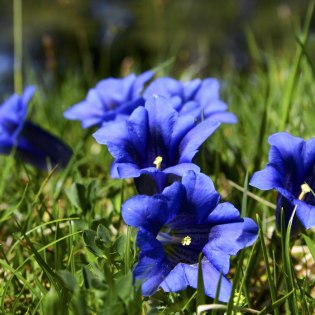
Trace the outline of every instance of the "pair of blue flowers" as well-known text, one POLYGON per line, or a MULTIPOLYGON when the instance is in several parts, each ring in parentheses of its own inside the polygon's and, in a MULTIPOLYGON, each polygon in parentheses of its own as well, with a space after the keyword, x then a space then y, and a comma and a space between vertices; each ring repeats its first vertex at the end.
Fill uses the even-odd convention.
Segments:
POLYGON ((145 90, 144 85, 152 76, 151 71, 138 76, 131 75, 123 79, 109 79, 101 81, 95 88, 89 91, 86 100, 72 107, 65 112, 65 118, 81 120, 83 127, 96 125, 100 127, 94 135, 98 143, 106 145, 114 160, 111 170, 111 176, 115 178, 134 178, 139 194, 126 201, 122 206, 122 217, 128 225, 138 228, 137 244, 140 249, 139 259, 134 271, 135 280, 141 282, 143 295, 150 296, 160 288, 168 292, 176 292, 189 286, 197 288, 198 268, 198 261, 200 253, 204 256, 201 263, 206 295, 215 298, 218 286, 220 288, 219 297, 220 301, 228 301, 231 293, 231 282, 224 276, 228 273, 230 256, 235 254, 241 249, 252 244, 257 238, 257 225, 249 218, 240 218, 239 211, 230 203, 219 203, 220 198, 210 178, 200 172, 200 168, 191 161, 202 144, 219 127, 220 122, 235 123, 237 118, 232 114, 227 112, 227 105, 220 100, 218 81, 214 79, 196 80, 185 83, 169 78, 154 79, 145 90))

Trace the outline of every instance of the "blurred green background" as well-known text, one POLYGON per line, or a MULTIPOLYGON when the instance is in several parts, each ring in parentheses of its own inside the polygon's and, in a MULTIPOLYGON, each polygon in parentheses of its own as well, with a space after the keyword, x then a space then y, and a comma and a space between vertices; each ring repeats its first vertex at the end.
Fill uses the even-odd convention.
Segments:
MULTIPOLYGON (((23 0, 23 69, 32 78, 30 72, 49 87, 52 83, 61 82, 70 71, 82 71, 88 87, 96 79, 108 76, 120 76, 132 71, 141 71, 154 67, 174 56, 172 67, 174 73, 181 74, 189 69, 190 76, 198 76, 202 77, 236 71, 245 72, 249 70, 252 64, 251 56, 248 44, 248 37, 253 33, 260 48, 265 49, 267 53, 292 55, 296 46, 294 35, 297 31, 297 26, 305 17, 308 1, 240 0, 211 1, 203 0, 102 0, 23 0)), ((0 0, 0 26, 1 30, 0 47, 0 100, 13 91, 13 0, 0 0)), ((309 45, 314 45, 314 36, 310 36, 309 45)))

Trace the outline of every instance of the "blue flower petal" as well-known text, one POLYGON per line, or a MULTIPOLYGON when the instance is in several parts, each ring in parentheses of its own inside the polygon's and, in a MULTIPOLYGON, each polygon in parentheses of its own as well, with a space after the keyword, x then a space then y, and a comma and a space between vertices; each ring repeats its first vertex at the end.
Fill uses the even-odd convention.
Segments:
POLYGON ((239 211, 231 204, 227 202, 225 202, 217 205, 214 210, 210 213, 207 219, 208 222, 212 225, 213 225, 236 222, 241 220, 239 211))
POLYGON ((219 300, 223 302, 228 302, 230 298, 232 287, 231 282, 223 275, 221 275, 219 271, 209 262, 208 263, 206 259, 203 259, 202 267, 203 275, 204 286, 206 295, 211 296, 209 297, 215 298, 219 284, 220 282, 220 287, 219 300))
POLYGON ((138 97, 141 93, 143 89, 145 83, 149 81, 154 75, 154 72, 149 70, 150 71, 146 71, 138 76, 136 79, 134 84, 132 93, 133 93, 132 97, 134 98, 138 97))
POLYGON ((193 171, 189 171, 184 175, 182 179, 182 183, 186 189, 187 199, 187 203, 186 208, 196 216, 196 223, 204 223, 209 214, 217 205, 220 199, 220 196, 215 189, 213 183, 209 177, 201 173, 197 174, 193 171))
POLYGON ((134 163, 135 151, 130 140, 129 133, 127 125, 125 121, 113 121, 109 122, 93 134, 93 138, 94 137, 98 143, 107 145, 109 151, 116 160, 115 163, 134 163))
POLYGON ((122 104, 122 103, 127 102, 131 100, 131 92, 132 86, 136 78, 135 74, 131 74, 121 79, 114 78, 110 78, 104 79, 97 83, 96 87, 95 87, 101 97, 103 103, 106 110, 111 110, 116 108, 122 104))
POLYGON ((307 204, 306 202, 296 199, 295 198, 294 203, 297 206, 296 211, 296 215, 306 229, 308 229, 315 226, 315 206, 310 204, 307 204))
POLYGON ((145 195, 136 195, 125 202, 122 206, 122 215, 125 222, 129 225, 136 227, 141 227, 152 232, 153 234, 158 232, 170 216, 171 209, 169 209, 166 198, 162 195, 147 196, 145 195))
POLYGON ((213 100, 207 105, 203 108, 205 117, 207 117, 215 113, 224 112, 228 109, 228 105, 226 103, 219 99, 215 99, 217 100, 213 100))
POLYGON ((203 80, 201 85, 195 97, 195 99, 199 101, 201 103, 201 107, 204 108, 213 102, 221 98, 219 93, 220 89, 220 84, 218 80, 213 78, 208 78, 204 80, 203 80))
POLYGON ((274 188, 282 186, 283 178, 279 173, 273 166, 269 165, 267 165, 263 170, 255 172, 252 177, 249 184, 254 187, 258 188, 262 190, 267 190, 274 189, 274 188))
MULTIPOLYGON (((104 114, 106 113, 104 110, 104 106, 102 102, 99 94, 97 90, 94 88, 89 90, 87 95, 86 100, 82 101, 71 107, 64 112, 64 117, 70 120, 81 120, 82 128, 87 128, 91 126, 101 124, 104 120, 104 114)), ((107 117, 107 120, 114 119, 115 112, 111 112, 109 117, 107 117)))
POLYGON ((16 137, 17 137, 21 130, 27 114, 27 110, 28 104, 33 95, 35 91, 35 86, 28 86, 24 91, 22 95, 20 96, 16 94, 13 95, 2 104, 0 108, 0 136, 3 141, 6 137, 8 141, 15 142, 16 137))
MULTIPOLYGON (((186 289, 189 284, 190 284, 185 271, 186 264, 180 263, 175 266, 175 267, 167 276, 164 280, 160 285, 165 292, 178 292, 178 291, 186 289)), ((191 267, 192 271, 188 274, 192 276, 190 276, 190 280, 196 280, 195 283, 191 281, 192 285, 190 286, 196 287, 197 281, 198 267, 197 265, 197 268, 191 267)))
POLYGON ((194 99, 194 98, 202 83, 201 79, 194 79, 194 80, 184 83, 183 82, 184 92, 184 97, 185 101, 194 99))
POLYGON ((34 95, 36 89, 35 86, 30 86, 26 87, 22 95, 21 96, 21 100, 23 104, 28 104, 33 96, 33 93, 34 95))
POLYGON ((303 181, 304 175, 303 157, 302 157, 304 150, 304 140, 300 138, 295 137, 285 132, 274 134, 269 137, 269 142, 271 146, 269 154, 269 163, 275 167, 279 173, 288 177, 290 176, 293 181, 300 183, 303 181))
POLYGON ((204 141, 220 126, 220 122, 210 121, 203 121, 194 128, 189 131, 182 140, 179 147, 180 156, 179 163, 191 162, 193 158, 198 151, 199 148, 204 141))
MULTIPOLYGON (((115 120, 120 119, 118 118, 126 120, 134 110, 140 106, 144 106, 145 102, 143 98, 142 97, 134 100, 121 105, 115 110, 115 120)), ((112 111, 110 111, 104 115, 104 122, 111 120, 113 119, 108 117, 114 116, 113 115, 112 111)))
POLYGON ((64 112, 64 116, 69 119, 74 120, 81 120, 83 128, 86 128, 95 125, 101 126, 103 122, 119 119, 127 119, 133 110, 139 106, 144 106, 144 100, 140 94, 146 81, 152 77, 153 73, 149 71, 137 77, 133 74, 121 79, 111 78, 101 80, 94 88, 90 89, 85 100, 79 103, 74 105, 64 112))
POLYGON ((257 238, 257 234, 258 230, 257 224, 252 220, 248 218, 244 218, 241 222, 236 222, 223 224, 214 226, 211 230, 209 236, 209 241, 202 250, 204 254, 215 267, 217 270, 222 271, 223 275, 227 273, 229 269, 229 265, 230 255, 236 255, 239 250, 245 247, 249 246, 253 244, 257 238))
POLYGON ((171 98, 171 97, 176 95, 181 96, 183 92, 181 84, 177 80, 170 78, 160 78, 156 79, 150 84, 149 85, 144 92, 143 96, 147 99, 148 99, 153 95, 158 95, 162 96, 166 98, 171 98))
POLYGON ((168 209, 170 209, 169 216, 168 220, 169 220, 175 215, 176 215, 182 206, 183 203, 186 198, 186 196, 185 198, 186 192, 183 185, 178 182, 174 182, 171 186, 166 187, 163 191, 163 195, 167 198, 168 209))
MULTIPOLYGON (((179 116, 176 124, 174 127, 171 137, 171 141, 170 146, 173 148, 178 148, 180 142, 183 138, 195 125, 194 117, 190 116, 191 115, 187 115, 185 116, 179 116)), ((177 150, 170 150, 169 155, 170 162, 171 161, 175 161, 177 157, 178 153, 177 150)))
MULTIPOLYGON (((304 168, 306 172, 311 172, 311 177, 314 178, 313 174, 315 174, 314 170, 315 166, 315 138, 312 138, 305 142, 304 157, 304 168)), ((313 183, 311 182, 308 183, 311 187, 313 183)))
POLYGON ((130 140, 138 155, 141 162, 145 163, 147 147, 148 139, 149 136, 147 127, 148 123, 148 113, 144 107, 139 107, 131 114, 130 118, 126 122, 128 130, 129 135, 128 135, 130 140))
POLYGON ((169 167, 163 170, 164 173, 173 174, 180 176, 181 176, 186 173, 186 172, 191 170, 195 172, 195 173, 199 173, 200 171, 200 167, 195 164, 191 163, 182 163, 174 166, 170 167, 169 167))
MULTIPOLYGON (((159 96, 153 96, 148 99, 144 107, 148 110, 151 147, 152 164, 157 156, 162 154, 167 155, 166 148, 172 150, 171 146, 170 148, 174 126, 176 122, 178 114, 172 107, 170 103, 166 98, 159 96)), ((165 158, 165 156, 162 157, 165 158)))
POLYGON ((112 168, 111 177, 114 178, 132 178, 139 177, 141 173, 138 167, 133 163, 114 163, 115 167, 116 168, 112 168))
POLYGON ((210 115, 205 116, 207 121, 208 120, 212 120, 217 121, 222 123, 231 124, 236 124, 238 121, 237 117, 233 113, 227 112, 216 112, 218 113, 213 113, 210 115))
MULTIPOLYGON (((195 288, 197 288, 198 278, 198 264, 190 265, 185 264, 181 263, 176 266, 167 276, 161 284, 161 286, 165 292, 176 292, 184 289, 188 286, 195 288)), ((209 297, 215 298, 218 287, 218 284, 220 280, 220 273, 210 262, 203 258, 202 263, 202 268, 204 284, 205 292, 209 297)), ((221 277, 219 300, 223 302, 227 302, 229 300, 231 292, 231 284, 223 275, 221 277)))
POLYGON ((201 108, 199 103, 195 101, 189 101, 183 105, 179 113, 181 117, 190 117, 194 118, 194 122, 198 121, 196 120, 201 120, 202 114, 202 108, 201 108))
POLYGON ((137 236, 137 244, 141 250, 139 261, 136 266, 134 272, 134 277, 136 281, 142 281, 142 295, 147 296, 153 295, 159 287, 161 283, 169 272, 171 270, 172 266, 166 261, 163 250, 161 245, 151 233, 143 229, 140 229, 137 236))

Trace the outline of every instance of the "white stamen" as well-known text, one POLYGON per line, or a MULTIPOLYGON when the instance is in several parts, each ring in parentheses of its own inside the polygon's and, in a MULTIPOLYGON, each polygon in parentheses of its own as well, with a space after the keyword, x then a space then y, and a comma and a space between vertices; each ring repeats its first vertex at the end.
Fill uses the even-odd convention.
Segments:
POLYGON ((306 194, 312 191, 310 187, 307 183, 305 183, 301 185, 301 192, 298 198, 300 200, 304 200, 306 194))
POLYGON ((192 240, 190 236, 186 236, 181 240, 181 244, 184 246, 188 246, 190 245, 192 240))
POLYGON ((157 166, 156 167, 159 171, 161 168, 161 164, 163 160, 164 159, 160 156, 157 156, 154 161, 153 164, 157 166))

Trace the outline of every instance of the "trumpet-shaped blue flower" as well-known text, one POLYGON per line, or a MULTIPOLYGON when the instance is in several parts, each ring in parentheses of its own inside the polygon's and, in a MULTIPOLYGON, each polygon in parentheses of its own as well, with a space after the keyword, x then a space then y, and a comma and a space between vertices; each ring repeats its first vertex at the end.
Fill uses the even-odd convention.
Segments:
POLYGON ((13 150, 19 158, 41 169, 46 170, 48 165, 54 166, 57 164, 62 167, 66 166, 72 154, 71 149, 57 138, 53 136, 39 127, 26 120, 27 110, 28 104, 34 93, 35 89, 34 87, 28 87, 21 96, 14 94, 0 106, 0 154, 9 154, 13 150))
POLYGON ((112 177, 129 178, 135 178, 143 175, 136 183, 139 192, 144 193, 151 194, 162 191, 166 185, 170 176, 167 174, 174 174, 180 176, 184 173, 189 170, 199 171, 199 167, 192 163, 193 158, 201 144, 218 128, 219 123, 214 121, 204 122, 196 125, 193 116, 179 116, 170 103, 169 99, 159 96, 153 96, 147 100, 146 105, 137 108, 131 115, 128 120, 110 122, 106 124, 94 134, 95 139, 102 144, 106 144, 109 151, 115 159, 112 169, 112 177), (155 182, 147 182, 153 178, 155 182), (152 188, 156 184, 157 188, 152 188))
POLYGON ((220 85, 218 80, 213 78, 208 78, 204 80, 197 79, 184 83, 171 78, 156 78, 147 88, 144 93, 144 97, 147 98, 154 94, 161 95, 171 99, 173 107, 182 115, 186 115, 188 114, 194 116, 199 121, 203 119, 209 119, 225 123, 236 123, 237 119, 235 115, 227 111, 228 107, 220 98, 219 89, 220 91, 220 85))
POLYGON ((122 118, 123 119, 127 118, 132 111, 139 106, 144 105, 144 100, 141 94, 145 83, 153 77, 153 72, 148 71, 138 76, 131 74, 124 78, 120 79, 110 78, 102 80, 93 88, 89 90, 86 99, 74 105, 64 112, 64 117, 70 120, 80 120, 83 128, 87 128, 95 125, 100 126, 104 122, 122 118))
POLYGON ((142 282, 142 293, 146 296, 152 295, 161 287, 164 291, 171 292, 182 290, 189 286, 197 289, 198 267, 198 256, 203 252, 202 269, 205 291, 208 296, 214 298, 219 285, 220 275, 222 274, 219 297, 220 301, 228 301, 231 291, 231 284, 225 276, 229 270, 230 256, 235 254, 241 249, 252 244, 256 240, 258 228, 256 224, 249 218, 240 218, 239 211, 230 203, 219 203, 220 196, 216 191, 210 178, 201 173, 197 174, 191 170, 182 176, 182 182, 176 182, 164 189, 163 193, 152 196, 138 195, 126 201, 122 206, 122 214, 126 223, 139 229, 137 237, 137 244, 140 249, 139 260, 134 270, 134 278, 142 282))
POLYGON ((302 138, 295 137, 285 132, 273 134, 269 138, 270 149, 269 154, 269 162, 264 169, 255 173, 249 184, 262 190, 269 190, 274 189, 278 191, 276 215, 278 227, 280 226, 280 220, 281 208, 284 208, 285 221, 287 225, 294 209, 296 206, 296 214, 292 229, 293 233, 297 232, 300 222, 306 229, 315 226, 315 198, 312 191, 315 191, 315 137, 305 142, 302 138))

